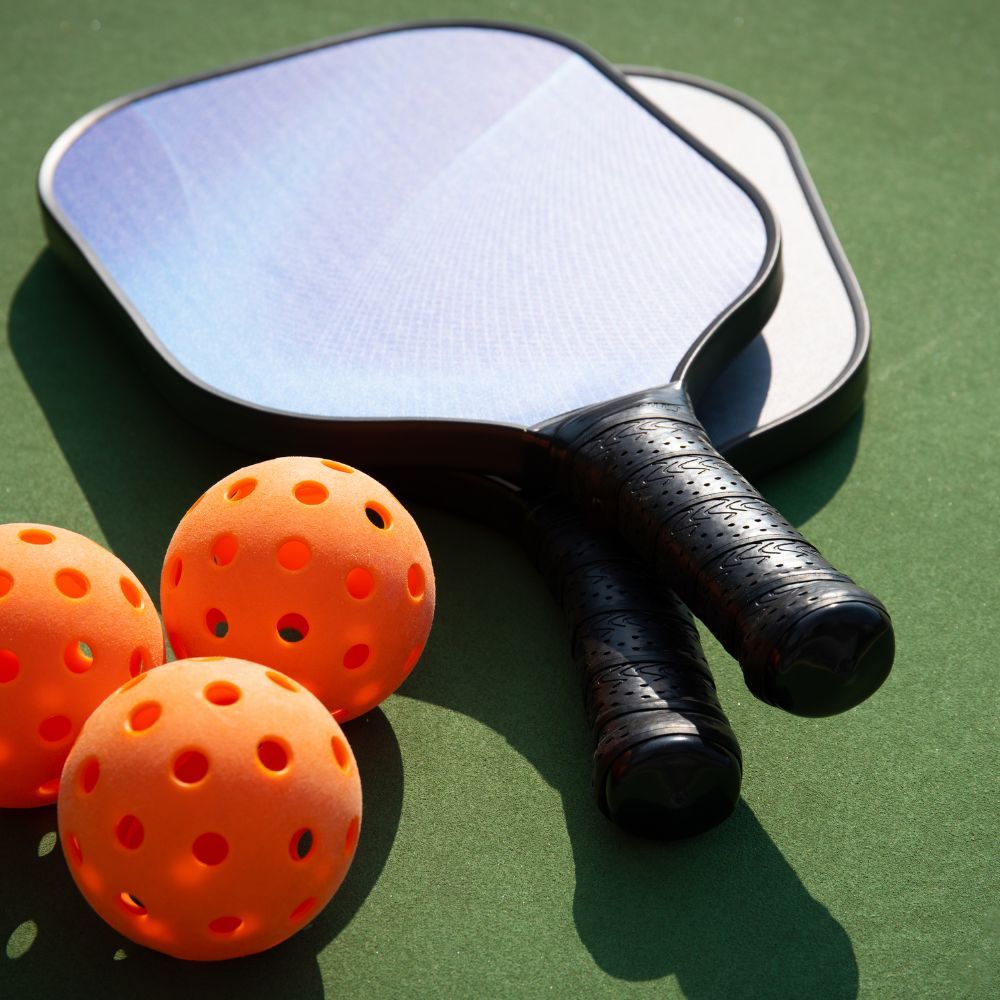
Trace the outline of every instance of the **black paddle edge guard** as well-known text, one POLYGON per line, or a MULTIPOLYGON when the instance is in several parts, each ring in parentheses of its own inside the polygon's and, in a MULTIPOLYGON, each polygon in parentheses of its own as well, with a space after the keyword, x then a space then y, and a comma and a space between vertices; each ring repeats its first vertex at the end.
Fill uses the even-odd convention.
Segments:
POLYGON ((759 699, 800 716, 825 716, 849 710, 875 692, 888 676, 895 651, 890 616, 880 601, 833 568, 715 449, 696 419, 684 386, 675 383, 567 417, 553 432, 557 443, 549 454, 553 479, 594 521, 616 531, 653 565, 741 665, 748 688, 759 699))

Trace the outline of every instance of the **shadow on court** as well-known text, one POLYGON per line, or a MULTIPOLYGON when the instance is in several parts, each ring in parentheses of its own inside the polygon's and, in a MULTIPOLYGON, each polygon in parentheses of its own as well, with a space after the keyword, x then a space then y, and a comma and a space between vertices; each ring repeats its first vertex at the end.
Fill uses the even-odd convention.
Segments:
POLYGON ((0 855, 4 870, 0 886, 0 927, 4 932, 6 955, 0 954, 0 976, 6 989, 0 992, 9 997, 56 997, 143 996, 153 998, 227 997, 231 996, 323 998, 324 988, 316 956, 352 919, 377 881, 387 859, 398 827, 403 797, 403 769, 397 741, 384 714, 378 709, 345 727, 365 788, 364 833, 354 862, 334 900, 310 925, 279 948, 235 962, 181 962, 129 942, 95 916, 73 882, 59 845, 55 843, 56 809, 6 810, 0 827, 0 855))
POLYGON ((592 749, 563 620, 541 585, 520 591, 498 585, 491 577, 510 573, 483 573, 483 553, 470 546, 449 549, 445 538, 451 523, 442 514, 428 513, 422 521, 436 559, 439 601, 450 609, 435 625, 434 652, 408 680, 401 693, 470 716, 500 734, 560 794, 575 864, 574 919, 581 941, 604 972, 625 982, 647 982, 674 975, 690 1000, 807 997, 848 1000, 858 995, 858 968, 849 936, 823 905, 813 899, 744 801, 723 825, 698 838, 674 843, 647 840, 621 832, 598 812, 590 785, 589 765, 592 749), (462 666, 480 661, 482 647, 491 642, 504 650, 502 669, 469 671, 462 666), (519 638, 537 633, 544 624, 545 643, 519 638))
MULTIPOLYGON (((575 923, 581 940, 601 970, 623 982, 645 982, 673 975, 691 998, 818 996, 849 999, 857 995, 858 972, 850 939, 825 908, 811 897, 747 806, 742 804, 723 827, 690 842, 663 845, 626 836, 604 821, 593 805, 587 764, 591 749, 567 652, 540 664, 527 655, 476 673, 463 669, 468 648, 508 632, 523 610, 516 595, 497 589, 481 571, 482 554, 455 542, 447 515, 432 513, 424 523, 439 579, 439 612, 433 650, 407 683, 403 694, 471 716, 503 736, 561 795, 576 866, 575 923)), ((124 349, 103 331, 102 317, 48 251, 38 259, 14 298, 9 321, 12 350, 111 548, 157 593, 160 561, 178 519, 205 486, 252 459, 190 425, 164 402, 124 349)), ((24 953, 4 966, 14 996, 79 995, 78 984, 141 988, 146 995, 323 996, 323 982, 315 956, 349 921, 379 878, 398 826, 403 792, 403 767, 393 732, 379 711, 348 729, 365 781, 365 831, 355 865, 331 907, 307 930, 280 948, 240 963, 186 966, 126 943, 127 961, 113 961, 122 939, 93 916, 73 886, 58 851, 39 858, 38 843, 56 826, 53 810, 35 810, 6 819, 0 830, 4 871, 0 899, 4 927, 19 928, 9 947, 24 953)), ((809 483, 798 492, 785 486, 805 476, 774 480, 770 494, 797 522, 824 504, 846 477, 857 446, 860 421, 809 460, 809 483)), ((559 650, 566 650, 562 621, 553 608, 546 609, 559 650)))

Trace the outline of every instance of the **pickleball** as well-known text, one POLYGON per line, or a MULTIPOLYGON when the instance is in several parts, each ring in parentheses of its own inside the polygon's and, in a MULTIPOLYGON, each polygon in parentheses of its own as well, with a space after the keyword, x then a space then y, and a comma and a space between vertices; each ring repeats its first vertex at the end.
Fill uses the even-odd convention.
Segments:
POLYGON ((67 761, 58 801, 59 836, 74 880, 94 910, 116 930, 138 943, 180 958, 204 960, 231 958, 266 950, 297 932, 321 911, 342 883, 355 853, 361 821, 361 787, 355 758, 337 722, 317 699, 288 676, 257 664, 221 657, 177 661, 126 682, 88 718, 67 761))
POLYGON ((129 678, 164 661, 163 631, 152 601, 134 573, 112 553, 81 534, 50 525, 15 523, 0 525, 0 719, 0 807, 32 807, 55 803, 64 760, 84 721, 105 698, 129 678))
POLYGON ((168 547, 161 580, 161 604, 169 640, 177 657, 215 655, 235 656, 274 667, 301 682, 341 721, 361 715, 381 702, 403 682, 418 661, 430 632, 435 602, 434 576, 429 552, 415 520, 389 490, 367 474, 335 461, 310 457, 280 457, 238 470, 211 487, 182 518, 168 547))

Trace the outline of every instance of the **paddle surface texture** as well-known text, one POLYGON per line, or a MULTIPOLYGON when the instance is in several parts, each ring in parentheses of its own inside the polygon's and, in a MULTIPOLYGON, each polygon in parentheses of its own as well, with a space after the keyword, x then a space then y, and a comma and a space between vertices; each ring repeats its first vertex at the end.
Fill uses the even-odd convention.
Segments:
POLYGON ((557 482, 650 557, 740 663, 757 696, 802 714, 828 714, 856 705, 884 680, 894 654, 891 627, 882 604, 826 563, 717 453, 690 408, 688 389, 697 395, 769 316, 779 289, 779 242, 772 216, 757 192, 630 87, 612 68, 573 43, 521 29, 476 24, 400 28, 354 37, 118 102, 67 131, 42 166, 41 189, 54 244, 101 280, 132 319, 151 361, 191 415, 259 447, 271 440, 364 456, 366 461, 471 468, 557 482))

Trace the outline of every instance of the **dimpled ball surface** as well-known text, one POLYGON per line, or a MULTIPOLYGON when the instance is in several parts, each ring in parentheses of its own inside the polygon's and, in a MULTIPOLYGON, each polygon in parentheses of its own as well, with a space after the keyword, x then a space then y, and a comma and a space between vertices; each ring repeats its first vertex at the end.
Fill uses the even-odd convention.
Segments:
POLYGON ((183 517, 170 543, 161 580, 161 604, 169 640, 177 656, 217 654, 244 658, 276 668, 303 683, 342 721, 361 715, 381 702, 403 682, 421 655, 431 627, 435 598, 433 569, 427 547, 413 518, 387 489, 370 476, 341 463, 310 457, 283 457, 240 469, 210 488, 183 517))
POLYGON ((0 807, 31 807, 55 803, 58 790, 59 776, 73 740, 92 711, 129 677, 164 662, 164 643, 161 624, 148 594, 130 569, 113 554, 91 540, 72 531, 48 525, 19 523, 0 525, 0 807))
POLYGON ((356 762, 339 726, 318 700, 287 676, 259 665, 227 658, 179 660, 128 682, 98 708, 85 725, 67 761, 58 803, 59 837, 76 883, 99 916, 132 940, 183 959, 210 960, 237 957, 270 948, 301 929, 324 907, 341 883, 355 854, 361 815, 361 789, 356 762))

